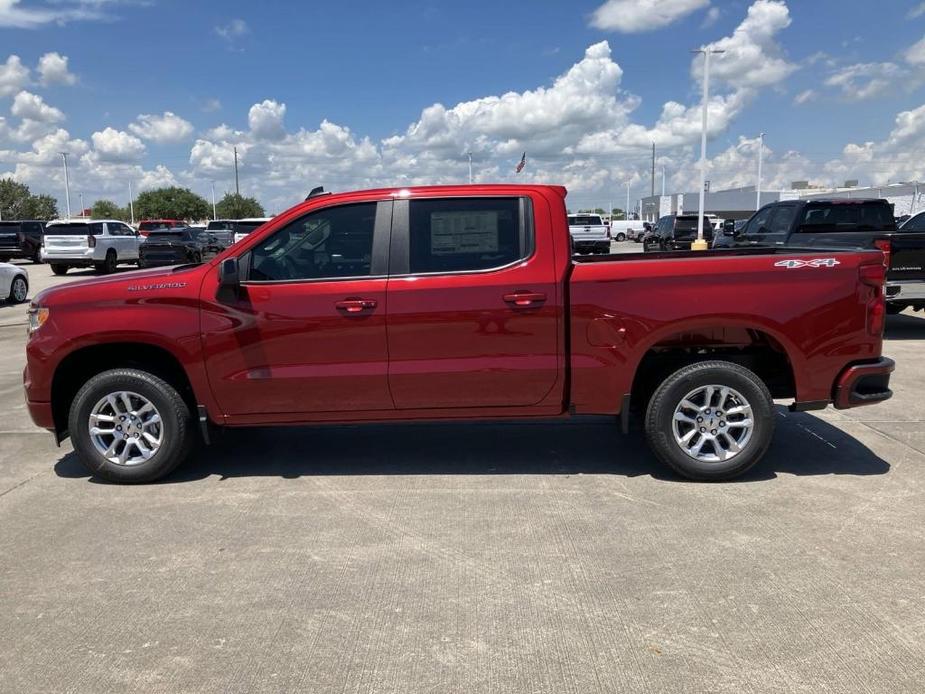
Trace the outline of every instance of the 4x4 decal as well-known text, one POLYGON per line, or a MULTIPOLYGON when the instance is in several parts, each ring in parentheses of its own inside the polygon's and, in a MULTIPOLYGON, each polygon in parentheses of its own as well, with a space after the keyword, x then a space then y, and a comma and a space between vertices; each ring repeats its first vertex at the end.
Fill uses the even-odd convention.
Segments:
POLYGON ((808 267, 815 268, 828 267, 830 268, 840 264, 840 261, 834 258, 818 258, 806 261, 798 259, 790 259, 778 261, 773 265, 776 267, 781 267, 791 269, 808 267))

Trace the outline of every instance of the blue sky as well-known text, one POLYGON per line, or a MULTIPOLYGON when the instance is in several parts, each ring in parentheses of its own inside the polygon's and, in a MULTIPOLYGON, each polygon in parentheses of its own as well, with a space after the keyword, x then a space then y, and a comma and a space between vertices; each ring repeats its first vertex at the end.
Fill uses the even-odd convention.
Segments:
POLYGON ((219 194, 232 186, 230 149, 237 144, 242 154, 242 192, 257 195, 273 212, 286 208, 317 183, 334 188, 465 180, 465 151, 473 150, 479 180, 513 180, 513 166, 526 149, 529 162, 522 179, 568 184, 573 203, 624 198, 627 180, 635 198, 648 191, 648 144, 655 140, 672 189, 689 188, 695 180, 699 127, 699 70, 688 50, 715 41, 728 49, 714 73, 710 153, 715 186, 752 184, 757 133, 766 132, 767 180, 779 187, 804 178, 830 185, 851 177, 877 183, 925 176, 925 43, 925 6, 917 0, 884 0, 878 3, 829 0, 594 0, 586 2, 346 2, 336 3, 61 0, 46 2, 0 0, 0 62, 7 61, 0 73, 0 171, 26 181, 33 189, 63 198, 59 150, 73 153, 72 193, 124 201, 128 178, 139 188, 174 182, 206 194, 213 179, 219 194))

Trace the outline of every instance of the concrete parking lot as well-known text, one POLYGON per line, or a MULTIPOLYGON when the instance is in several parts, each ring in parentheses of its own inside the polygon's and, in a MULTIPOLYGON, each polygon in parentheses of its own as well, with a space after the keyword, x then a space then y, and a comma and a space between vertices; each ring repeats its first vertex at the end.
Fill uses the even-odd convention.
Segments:
MULTIPOLYGON (((764 463, 735 483, 703 484, 681 481, 654 461, 637 430, 624 438, 610 422, 337 426, 228 432, 160 485, 116 487, 90 479, 70 450, 30 424, 23 403, 24 307, 0 306, 0 691, 445 692, 922 692, 925 684, 925 316, 911 313, 889 318, 884 352, 897 360, 893 400, 879 407, 796 415, 780 407, 776 439, 764 463)), ((48 267, 28 265, 34 291, 90 272, 53 277, 48 267)))

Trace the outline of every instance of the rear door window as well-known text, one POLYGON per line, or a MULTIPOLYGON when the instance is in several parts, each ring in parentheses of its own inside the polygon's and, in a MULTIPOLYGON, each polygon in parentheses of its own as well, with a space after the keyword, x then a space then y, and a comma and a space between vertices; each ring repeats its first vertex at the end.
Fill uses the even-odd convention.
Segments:
POLYGON ((526 227, 521 217, 521 203, 519 198, 455 199, 414 200, 409 203, 409 271, 413 274, 487 270, 508 265, 529 255, 532 234, 528 240, 526 227))
POLYGON ((765 242, 770 243, 781 244, 785 243, 797 213, 797 208, 793 205, 783 205, 776 208, 768 226, 768 230, 764 238, 765 242))

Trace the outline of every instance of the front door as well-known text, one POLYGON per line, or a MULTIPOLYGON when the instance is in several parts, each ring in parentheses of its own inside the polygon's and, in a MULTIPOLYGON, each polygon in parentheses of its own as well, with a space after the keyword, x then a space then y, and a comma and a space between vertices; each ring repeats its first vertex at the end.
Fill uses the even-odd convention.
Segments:
POLYGON ((215 294, 214 288, 204 285, 203 336, 209 380, 220 407, 228 415, 299 414, 303 419, 325 412, 388 410, 393 408, 388 386, 386 328, 386 296, 389 231, 392 202, 388 201, 335 205, 308 213, 268 235, 241 257, 245 275, 238 297, 204 298, 215 294))
POLYGON ((426 198, 395 202, 388 301, 389 386, 397 409, 528 407, 561 396, 559 327, 562 299, 556 279, 548 208, 543 199, 534 224, 533 205, 529 197, 488 198, 426 198), (535 245, 535 235, 543 234, 543 243, 535 245))

